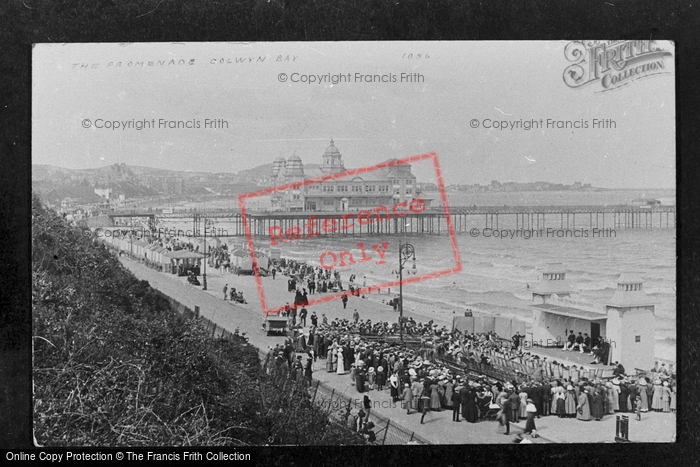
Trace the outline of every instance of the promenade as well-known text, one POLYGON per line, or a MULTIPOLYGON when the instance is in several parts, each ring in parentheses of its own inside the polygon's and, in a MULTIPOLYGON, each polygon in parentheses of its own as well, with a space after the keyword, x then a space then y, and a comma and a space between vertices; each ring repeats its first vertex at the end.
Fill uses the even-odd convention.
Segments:
MULTIPOLYGON (((150 285, 192 309, 199 305, 201 315, 230 332, 237 328, 248 337, 251 344, 266 352, 268 347, 284 341, 284 336, 267 336, 262 329, 263 318, 254 277, 226 273, 222 276, 218 270, 210 269, 207 276, 207 292, 186 282, 186 278, 158 272, 123 256, 119 260, 140 279, 149 281, 150 285), (249 304, 238 304, 223 300, 223 288, 225 284, 242 292, 249 304)), ((480 421, 474 424, 463 421, 459 423, 452 422, 452 411, 430 412, 426 415, 424 425, 420 425, 420 414, 413 412, 408 416, 400 407, 400 403, 393 403, 388 390, 381 392, 375 390, 367 393, 372 401, 373 412, 435 444, 494 444, 511 443, 514 437, 524 429, 524 422, 512 424, 510 437, 497 433, 497 422, 492 420, 480 421)), ((535 420, 541 437, 530 440, 536 443, 549 442, 570 443, 593 442, 613 442, 615 434, 615 415, 608 415, 602 421, 581 422, 576 420, 545 417, 535 420)), ((330 323, 335 317, 350 319, 356 308, 362 320, 397 322, 398 314, 381 300, 389 300, 393 295, 375 293, 366 299, 351 296, 345 310, 339 300, 307 307, 309 315, 315 311, 320 323, 323 313, 330 323)), ((644 442, 670 442, 675 440, 675 414, 661 413, 645 413, 641 422, 634 421, 631 415, 629 435, 631 441, 644 442)), ((357 401, 359 407, 363 395, 356 391, 348 375, 339 375, 325 371, 325 360, 318 359, 313 368, 313 378, 357 401)), ((279 274, 274 280, 270 277, 263 277, 267 302, 280 304, 293 301, 293 294, 287 292, 287 277, 279 274)), ((422 313, 404 311, 404 315, 413 317, 417 321, 427 322, 427 310, 422 313)), ((433 318, 436 325, 451 327, 451 323, 433 318)), ((307 316, 307 330, 311 323, 307 316)))

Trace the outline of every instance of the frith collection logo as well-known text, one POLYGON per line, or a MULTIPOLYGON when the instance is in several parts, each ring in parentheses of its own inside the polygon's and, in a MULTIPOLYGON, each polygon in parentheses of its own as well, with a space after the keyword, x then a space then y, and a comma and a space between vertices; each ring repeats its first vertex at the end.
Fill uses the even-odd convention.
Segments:
POLYGON ((627 40, 625 41, 578 41, 570 42, 565 48, 565 58, 572 63, 564 70, 563 79, 565 84, 571 88, 580 89, 593 84, 598 85, 602 88, 595 92, 604 92, 620 88, 629 84, 636 80, 656 75, 671 73, 672 52, 664 49, 654 40, 627 40))

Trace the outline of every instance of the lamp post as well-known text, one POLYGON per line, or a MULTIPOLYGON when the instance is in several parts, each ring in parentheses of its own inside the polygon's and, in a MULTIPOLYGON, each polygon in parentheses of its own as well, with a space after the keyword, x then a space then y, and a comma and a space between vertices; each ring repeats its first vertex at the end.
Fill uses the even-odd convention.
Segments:
POLYGON ((203 271, 203 290, 207 290, 206 268, 208 255, 206 239, 206 232, 208 224, 208 219, 204 218, 201 214, 195 213, 193 216, 194 232, 195 236, 199 234, 200 221, 204 220, 203 221, 204 237, 204 253, 203 264, 204 262, 203 271))
POLYGON ((204 253, 205 255, 204 259, 203 282, 203 290, 207 290, 206 268, 208 260, 208 249, 206 240, 207 232, 207 228, 214 225, 213 221, 212 221, 204 217, 204 253))
POLYGON ((400 314, 399 319, 400 339, 403 344, 403 334, 403 283, 402 279, 404 266, 409 259, 413 260, 413 265, 411 269, 414 275, 416 273, 415 256, 415 249, 411 244, 405 243, 400 243, 399 248, 399 312, 400 314))
POLYGON ((206 240, 207 224, 207 220, 208 219, 204 218, 204 259, 203 280, 203 290, 207 290, 206 270, 208 253, 206 240))

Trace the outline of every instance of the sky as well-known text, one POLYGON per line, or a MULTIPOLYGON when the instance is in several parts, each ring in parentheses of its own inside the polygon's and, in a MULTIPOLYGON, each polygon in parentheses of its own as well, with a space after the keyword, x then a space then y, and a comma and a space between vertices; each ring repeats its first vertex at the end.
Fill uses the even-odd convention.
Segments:
MULTIPOLYGON (((571 63, 565 53, 568 42, 370 42, 162 43, 36 44, 33 50, 32 163, 76 169, 101 167, 118 163, 184 171, 236 172, 296 154, 306 163, 319 163, 332 137, 348 168, 368 166, 392 158, 436 152, 446 184, 489 184, 492 180, 521 182, 586 183, 605 188, 675 188, 675 84, 672 43, 657 41, 656 47, 671 52, 663 61, 662 72, 624 81, 627 85, 606 90, 599 80, 578 88, 568 87, 563 76, 571 63), (389 82, 367 82, 358 75, 379 75, 389 82), (178 121, 195 128, 168 128, 178 121), (343 75, 345 82, 330 83, 332 76, 343 75), (308 83, 312 75, 326 82, 308 83), (111 121, 127 128, 109 128, 111 121), (146 121, 151 127, 135 129, 146 121), (567 124, 581 128, 555 128, 567 124)), ((432 170, 417 174, 421 182, 435 181, 432 170)), ((637 62, 626 67, 644 71, 637 62)))

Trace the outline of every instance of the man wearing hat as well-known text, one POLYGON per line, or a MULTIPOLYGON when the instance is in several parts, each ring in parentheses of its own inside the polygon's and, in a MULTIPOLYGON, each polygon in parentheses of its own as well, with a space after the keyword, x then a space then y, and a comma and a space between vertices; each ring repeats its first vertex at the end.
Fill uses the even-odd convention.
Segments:
POLYGON ((620 376, 625 374, 625 370, 624 366, 617 361, 614 362, 615 367, 613 371, 613 376, 620 376))
POLYGON ((453 416, 452 415, 453 422, 460 422, 460 412, 461 396, 460 392, 462 388, 461 383, 454 388, 450 397, 452 406, 453 416))
POLYGON ((565 351, 568 351, 573 350, 574 344, 575 346, 576 337, 573 330, 571 330, 570 333, 567 338, 567 342, 563 349, 561 350, 565 351))
POLYGON ((508 400, 510 412, 509 414, 511 422, 517 423, 519 420, 520 398, 518 392, 510 384, 507 389, 509 393, 508 400))

